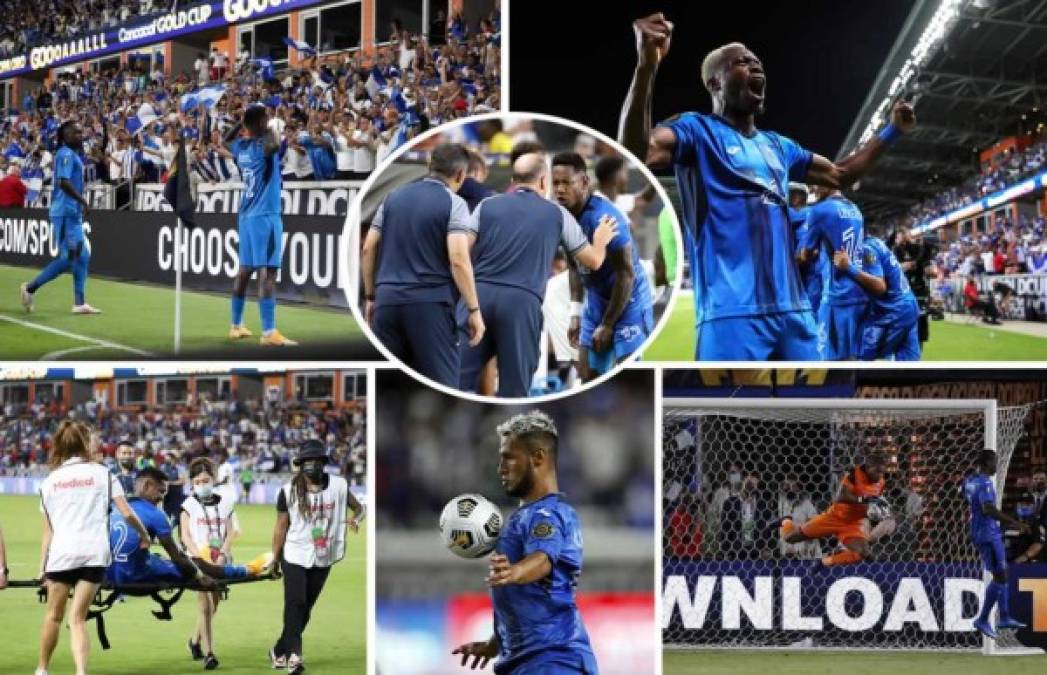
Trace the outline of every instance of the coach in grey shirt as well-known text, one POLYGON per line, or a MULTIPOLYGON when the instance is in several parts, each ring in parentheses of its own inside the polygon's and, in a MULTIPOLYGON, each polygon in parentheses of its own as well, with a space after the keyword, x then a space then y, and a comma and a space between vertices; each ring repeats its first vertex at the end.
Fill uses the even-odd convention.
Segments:
POLYGON ((478 302, 470 255, 474 227, 465 201, 456 194, 466 176, 469 159, 466 149, 458 144, 445 144, 432 150, 428 177, 400 187, 388 195, 375 214, 363 245, 361 263, 365 294, 365 317, 376 336, 389 351, 411 368, 440 384, 456 388, 459 380, 460 358, 455 308, 460 298, 464 301, 469 344, 478 344, 486 331, 478 302))
POLYGON ((556 250, 561 245, 579 263, 591 269, 599 268, 605 257, 607 244, 618 230, 614 219, 606 219, 594 233, 594 243, 590 243, 574 217, 560 205, 545 198, 549 183, 550 173, 545 154, 531 153, 520 156, 513 165, 514 191, 480 201, 472 215, 470 229, 476 238, 473 250, 474 270, 481 313, 490 327, 478 344, 462 347, 461 390, 475 390, 480 372, 492 356, 497 358, 498 395, 502 397, 523 397, 528 395, 532 377, 538 365, 543 316, 542 305, 556 250))

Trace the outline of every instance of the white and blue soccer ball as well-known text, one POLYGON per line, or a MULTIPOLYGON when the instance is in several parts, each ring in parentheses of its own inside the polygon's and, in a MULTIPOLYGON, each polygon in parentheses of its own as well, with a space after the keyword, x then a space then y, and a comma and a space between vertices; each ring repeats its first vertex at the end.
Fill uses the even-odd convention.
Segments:
POLYGON ((481 494, 467 493, 455 497, 446 504, 440 516, 439 527, 442 542, 454 554, 463 558, 479 558, 493 551, 503 524, 502 516, 497 506, 481 494))

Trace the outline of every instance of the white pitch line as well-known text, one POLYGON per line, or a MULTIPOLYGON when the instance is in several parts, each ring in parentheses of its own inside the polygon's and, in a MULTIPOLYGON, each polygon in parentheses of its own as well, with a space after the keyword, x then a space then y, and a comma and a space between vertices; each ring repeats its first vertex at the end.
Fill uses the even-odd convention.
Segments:
POLYGON ((149 357, 153 357, 153 353, 110 341, 95 338, 88 336, 70 332, 44 325, 31 322, 0 314, 0 320, 4 320, 28 328, 39 330, 61 336, 71 339, 91 343, 96 346, 125 351, 142 356, 149 357))
POLYGON ((70 354, 97 349, 97 345, 87 345, 89 346, 76 347, 55 351, 44 355, 38 360, 42 361, 56 361, 70 354))

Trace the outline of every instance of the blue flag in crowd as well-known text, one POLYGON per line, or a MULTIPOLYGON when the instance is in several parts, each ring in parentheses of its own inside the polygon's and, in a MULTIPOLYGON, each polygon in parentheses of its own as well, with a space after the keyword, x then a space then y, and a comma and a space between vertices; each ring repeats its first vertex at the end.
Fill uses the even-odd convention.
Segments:
POLYGON ((128 117, 125 124, 127 131, 133 135, 137 133, 144 127, 155 121, 158 117, 153 108, 150 104, 146 103, 141 106, 135 115, 128 117))
POLYGON ((212 85, 214 86, 205 87, 193 92, 183 95, 180 102, 180 110, 184 113, 203 105, 208 109, 213 108, 216 103, 224 96, 226 89, 224 84, 212 85))
POLYGON ((308 57, 316 55, 316 49, 310 46, 307 42, 293 39, 289 37, 284 37, 283 42, 289 47, 301 52, 303 56, 308 57))
POLYGON ((275 76, 272 59, 265 57, 259 57, 250 60, 250 64, 258 69, 264 81, 268 82, 276 80, 275 76))

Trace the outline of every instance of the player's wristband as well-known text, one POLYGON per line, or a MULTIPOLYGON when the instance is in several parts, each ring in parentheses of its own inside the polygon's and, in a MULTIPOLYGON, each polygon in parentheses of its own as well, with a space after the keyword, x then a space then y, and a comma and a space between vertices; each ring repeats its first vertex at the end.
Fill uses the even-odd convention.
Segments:
POLYGON ((583 302, 576 302, 572 301, 570 304, 570 318, 580 317, 582 313, 583 306, 583 302))
POLYGON ((892 123, 890 123, 877 135, 885 144, 890 145, 896 142, 904 133, 901 129, 892 123))
POLYGON ((857 280, 858 275, 862 272, 859 267, 857 267, 852 261, 845 272, 849 278, 853 280, 857 280))

